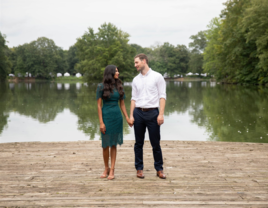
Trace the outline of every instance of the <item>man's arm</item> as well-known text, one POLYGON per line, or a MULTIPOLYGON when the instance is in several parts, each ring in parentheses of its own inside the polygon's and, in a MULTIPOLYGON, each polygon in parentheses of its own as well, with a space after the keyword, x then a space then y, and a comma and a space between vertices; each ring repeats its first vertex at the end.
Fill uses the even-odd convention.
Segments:
POLYGON ((133 114, 135 107, 135 100, 131 100, 130 113, 130 120, 132 124, 131 127, 133 126, 134 122, 134 118, 133 114))
POLYGON ((163 76, 160 75, 157 83, 158 92, 159 100, 160 98, 159 103, 160 107, 159 112, 159 114, 157 118, 158 125, 162 125, 164 122, 164 114, 166 99, 166 83, 163 77, 163 76))
POLYGON ((157 118, 158 125, 162 125, 164 122, 164 116, 165 104, 166 100, 164 98, 160 98, 160 104, 159 102, 160 105, 159 114, 157 118))

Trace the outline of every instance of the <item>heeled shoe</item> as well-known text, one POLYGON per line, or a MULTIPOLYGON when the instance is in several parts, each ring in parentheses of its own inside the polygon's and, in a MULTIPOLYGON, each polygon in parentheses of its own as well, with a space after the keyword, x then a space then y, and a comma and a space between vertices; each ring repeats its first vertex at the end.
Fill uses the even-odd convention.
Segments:
MULTIPOLYGON (((112 176, 109 175, 107 179, 110 180, 112 180, 116 177, 114 175, 112 176)), ((114 169, 109 169, 112 170, 113 170, 114 173, 114 169)))
POLYGON ((105 170, 101 176, 99 177, 102 178, 107 178, 110 172, 110 168, 108 168, 106 173, 105 175, 106 167, 105 170))

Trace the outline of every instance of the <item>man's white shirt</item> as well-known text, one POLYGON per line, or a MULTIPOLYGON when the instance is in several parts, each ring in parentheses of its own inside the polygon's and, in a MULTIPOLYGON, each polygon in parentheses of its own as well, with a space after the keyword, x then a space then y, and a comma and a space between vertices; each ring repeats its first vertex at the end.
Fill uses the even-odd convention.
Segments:
POLYGON ((148 72, 145 75, 139 74, 133 79, 132 86, 132 96, 131 100, 135 100, 135 105, 136 107, 145 108, 155 108, 159 107, 159 102, 160 98, 162 98, 166 99, 166 83, 163 77, 160 73, 154 71, 150 68, 148 72))

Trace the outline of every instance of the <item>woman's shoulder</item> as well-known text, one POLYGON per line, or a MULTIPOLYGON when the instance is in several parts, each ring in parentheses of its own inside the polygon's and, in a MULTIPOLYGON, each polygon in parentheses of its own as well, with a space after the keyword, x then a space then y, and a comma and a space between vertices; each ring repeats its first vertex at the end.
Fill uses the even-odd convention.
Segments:
POLYGON ((103 87, 104 86, 103 83, 99 83, 98 86, 99 87, 103 87))
POLYGON ((97 86, 98 91, 99 90, 103 90, 104 86, 103 83, 99 83, 97 86))

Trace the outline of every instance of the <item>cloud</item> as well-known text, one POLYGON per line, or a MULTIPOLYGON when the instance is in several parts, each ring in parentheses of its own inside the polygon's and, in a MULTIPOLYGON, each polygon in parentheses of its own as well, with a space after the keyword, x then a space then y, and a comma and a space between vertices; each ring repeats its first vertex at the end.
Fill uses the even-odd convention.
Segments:
POLYGON ((35 40, 39 37, 45 37, 53 39, 57 45, 66 49, 75 43, 77 38, 82 36, 88 27, 92 27, 96 31, 99 26, 105 22, 111 22, 122 30, 130 34, 130 42, 138 44, 144 47, 148 47, 158 41, 163 42, 168 42, 175 45, 180 44, 188 45, 190 36, 196 34, 201 30, 205 30, 207 25, 211 19, 219 15, 223 7, 222 3, 226 0, 189 0, 185 1, 179 0, 138 0, 134 1, 126 0, 100 0, 96 1, 90 0, 56 0, 2 0, 0 6, 0 31, 7 35, 10 47, 14 46, 35 40))

